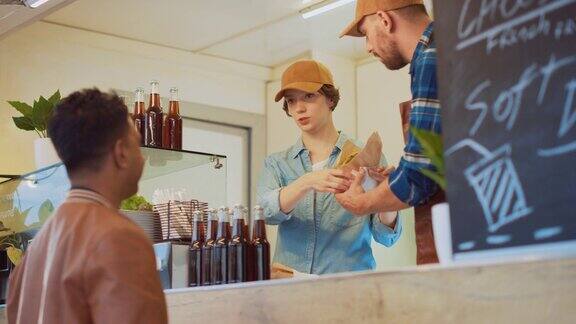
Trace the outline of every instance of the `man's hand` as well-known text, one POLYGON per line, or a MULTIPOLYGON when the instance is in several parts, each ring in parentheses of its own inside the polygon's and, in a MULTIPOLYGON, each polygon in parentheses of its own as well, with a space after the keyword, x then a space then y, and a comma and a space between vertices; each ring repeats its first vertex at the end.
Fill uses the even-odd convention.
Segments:
MULTIPOLYGON (((367 171, 362 170, 358 173, 348 190, 341 194, 336 195, 337 201, 348 211, 355 215, 365 215, 378 212, 397 211, 411 207, 397 198, 391 190, 389 185, 388 178, 384 175, 392 172, 393 168, 387 168, 373 175, 379 180, 383 177, 383 181, 374 189, 365 193, 360 184, 361 184, 367 171), (381 175, 379 178, 377 174, 381 175)), ((385 219, 383 223, 388 223, 385 219)))
POLYGON ((348 190, 340 194, 336 194, 336 198, 343 208, 344 208, 353 214, 357 216, 362 216, 368 214, 366 208, 366 202, 364 196, 365 192, 361 185, 366 173, 365 169, 360 169, 360 171, 358 172, 353 171, 354 179, 351 184, 348 190))
POLYGON ((368 175, 372 178, 379 184, 387 179, 390 174, 395 170, 395 166, 390 166, 388 167, 379 167, 369 168, 368 171, 368 175))

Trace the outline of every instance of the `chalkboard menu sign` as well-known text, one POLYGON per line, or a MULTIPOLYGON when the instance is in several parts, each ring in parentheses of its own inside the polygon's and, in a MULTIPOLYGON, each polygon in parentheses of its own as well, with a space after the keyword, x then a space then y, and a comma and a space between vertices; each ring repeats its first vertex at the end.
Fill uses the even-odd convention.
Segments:
POLYGON ((576 252, 576 0, 467 0, 451 1, 434 1, 435 17, 435 38, 438 50, 438 68, 448 186, 447 192, 450 205, 453 249, 456 259, 508 253, 529 253, 538 250, 576 252))

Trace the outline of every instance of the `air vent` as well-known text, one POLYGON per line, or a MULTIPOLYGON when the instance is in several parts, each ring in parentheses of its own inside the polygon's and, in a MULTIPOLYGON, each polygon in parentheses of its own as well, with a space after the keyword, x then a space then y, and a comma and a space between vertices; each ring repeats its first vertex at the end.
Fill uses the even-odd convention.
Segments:
POLYGON ((21 0, 0 0, 0 5, 24 5, 23 1, 21 0))
POLYGON ((1 21, 9 17, 15 13, 16 11, 17 10, 12 10, 5 14, 0 15, 0 21, 1 21))

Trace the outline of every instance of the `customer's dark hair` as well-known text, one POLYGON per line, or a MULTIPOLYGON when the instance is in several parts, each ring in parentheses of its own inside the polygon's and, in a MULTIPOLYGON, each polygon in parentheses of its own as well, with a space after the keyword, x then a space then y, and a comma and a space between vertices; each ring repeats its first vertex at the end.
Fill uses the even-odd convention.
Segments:
MULTIPOLYGON (((324 84, 318 92, 333 102, 333 106, 331 108, 332 111, 334 111, 340 99, 340 95, 339 90, 332 85, 324 84)), ((285 112, 287 116, 291 117, 288 110, 288 105, 286 101, 287 100, 284 100, 283 105, 283 109, 285 112)))
POLYGON ((103 156, 109 151, 119 138, 125 135, 128 128, 128 110, 120 97, 115 94, 104 93, 95 88, 74 92, 62 100, 56 107, 48 126, 48 133, 55 147, 69 174, 80 168, 91 168, 98 170, 103 156))

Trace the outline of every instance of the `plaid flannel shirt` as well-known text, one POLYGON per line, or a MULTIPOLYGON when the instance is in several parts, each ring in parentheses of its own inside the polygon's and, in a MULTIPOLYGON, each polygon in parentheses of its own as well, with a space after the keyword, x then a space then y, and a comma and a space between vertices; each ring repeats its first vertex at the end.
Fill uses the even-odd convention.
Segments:
MULTIPOLYGON (((433 39, 433 22, 426 29, 421 37, 413 55, 410 68, 412 100, 411 99, 410 127, 427 130, 441 135, 441 128, 440 105, 438 97, 437 66, 436 49, 433 39)), ((422 149, 415 137, 409 134, 407 144, 404 149, 404 154, 397 169, 388 177, 391 190, 398 198, 411 206, 415 206, 423 204, 437 192, 439 188, 436 183, 419 172, 423 168, 434 170, 429 158, 422 154, 422 149)))

